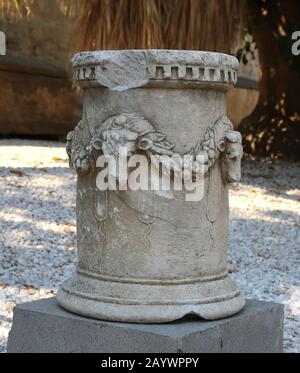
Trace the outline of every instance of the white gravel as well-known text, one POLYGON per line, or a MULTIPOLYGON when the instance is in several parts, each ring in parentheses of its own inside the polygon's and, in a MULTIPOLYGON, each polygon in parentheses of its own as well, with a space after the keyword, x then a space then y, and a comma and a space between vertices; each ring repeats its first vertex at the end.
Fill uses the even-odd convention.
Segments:
MULTIPOLYGON (((75 175, 68 167, 64 144, 53 142, 21 140, 0 140, 0 331, 0 351, 4 352, 12 320, 12 311, 15 304, 52 296, 63 280, 69 276, 73 269, 76 260, 75 243, 75 175)), ((256 160, 244 162, 242 182, 231 189, 230 194, 231 215, 229 268, 232 275, 247 297, 277 302, 285 304, 285 352, 300 352, 300 191, 299 187, 300 175, 300 163, 282 162, 265 162, 256 160)))

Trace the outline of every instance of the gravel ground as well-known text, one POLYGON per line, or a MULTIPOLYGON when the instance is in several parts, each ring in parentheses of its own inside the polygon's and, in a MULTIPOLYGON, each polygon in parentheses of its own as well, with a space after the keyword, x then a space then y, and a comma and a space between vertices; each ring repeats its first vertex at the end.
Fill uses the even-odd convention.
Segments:
MULTIPOLYGON (((75 175, 68 167, 64 144, 53 142, 21 140, 0 140, 0 330, 0 351, 5 352, 6 341, 12 320, 12 312, 15 304, 52 296, 63 280, 69 276, 73 269, 76 260, 75 243, 75 175)), ((300 352, 300 191, 299 187, 300 175, 300 163, 281 162, 245 161, 243 167, 243 181, 230 190, 231 221, 230 230, 229 271, 247 297, 276 302, 285 304, 285 352, 300 352)))

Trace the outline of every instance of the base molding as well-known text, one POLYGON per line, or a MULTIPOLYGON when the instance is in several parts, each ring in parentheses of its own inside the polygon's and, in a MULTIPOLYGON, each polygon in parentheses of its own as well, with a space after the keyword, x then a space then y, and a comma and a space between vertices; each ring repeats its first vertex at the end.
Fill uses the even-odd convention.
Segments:
POLYGON ((102 320, 141 323, 162 323, 177 320, 188 315, 196 315, 204 319, 209 320, 224 318, 237 313, 245 306, 245 300, 238 288, 228 275, 208 281, 180 284, 151 284, 118 282, 106 281, 76 272, 73 276, 62 285, 57 294, 58 303, 64 308, 77 314, 102 320))

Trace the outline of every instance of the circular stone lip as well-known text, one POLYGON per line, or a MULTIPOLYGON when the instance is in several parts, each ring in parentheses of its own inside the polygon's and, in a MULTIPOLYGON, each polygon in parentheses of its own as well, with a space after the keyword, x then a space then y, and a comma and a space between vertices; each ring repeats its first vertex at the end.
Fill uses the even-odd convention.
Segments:
POLYGON ((224 67, 238 71, 239 65, 237 58, 231 55, 222 53, 206 51, 188 50, 149 49, 129 49, 127 50, 112 50, 90 51, 81 52, 74 55, 72 61, 74 67, 102 64, 104 60, 112 61, 123 56, 132 57, 132 58, 145 56, 145 61, 151 64, 161 64, 194 65, 200 66, 204 68, 207 67, 224 67))
POLYGON ((112 50, 88 52, 82 52, 75 55, 73 59, 74 80, 80 84, 82 88, 95 87, 105 87, 119 92, 134 88, 144 87, 142 86, 153 87, 176 88, 202 88, 222 90, 226 91, 236 84, 237 80, 237 71, 239 66, 239 62, 235 57, 225 54, 213 52, 178 50, 161 50, 157 49, 141 50, 112 50))

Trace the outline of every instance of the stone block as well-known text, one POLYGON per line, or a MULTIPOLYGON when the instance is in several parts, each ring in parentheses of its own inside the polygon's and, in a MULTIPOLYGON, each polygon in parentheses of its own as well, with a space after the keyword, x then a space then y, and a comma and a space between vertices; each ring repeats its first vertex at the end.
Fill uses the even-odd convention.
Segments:
POLYGON ((196 319, 185 319, 165 324, 133 324, 102 321, 83 317, 67 312, 57 304, 56 297, 15 306, 13 324, 10 332, 7 349, 8 353, 55 353, 71 353, 75 352, 82 353, 221 353, 278 353, 283 351, 283 306, 279 304, 254 300, 247 300, 245 308, 239 313, 231 317, 215 321, 207 321, 196 319))

